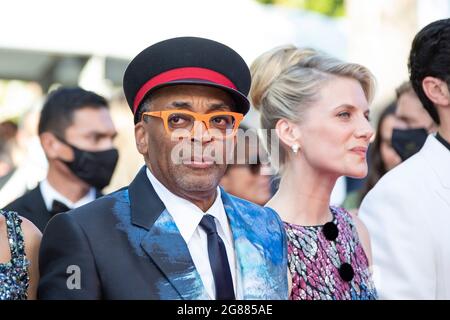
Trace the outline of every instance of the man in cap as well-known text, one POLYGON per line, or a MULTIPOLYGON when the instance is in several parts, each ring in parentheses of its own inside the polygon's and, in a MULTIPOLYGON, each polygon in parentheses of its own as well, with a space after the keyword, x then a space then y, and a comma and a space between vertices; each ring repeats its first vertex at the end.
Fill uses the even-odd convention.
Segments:
POLYGON ((227 150, 232 150, 239 122, 248 110, 249 103, 246 97, 250 86, 250 73, 243 59, 229 47, 211 40, 191 37, 181 37, 160 42, 145 49, 132 60, 124 74, 124 92, 134 115, 136 145, 146 164, 139 172, 130 185, 76 210, 56 216, 48 225, 42 241, 40 260, 41 279, 38 296, 47 299, 286 299, 288 294, 285 237, 282 222, 273 210, 261 207, 228 194, 217 186, 226 169, 227 150))

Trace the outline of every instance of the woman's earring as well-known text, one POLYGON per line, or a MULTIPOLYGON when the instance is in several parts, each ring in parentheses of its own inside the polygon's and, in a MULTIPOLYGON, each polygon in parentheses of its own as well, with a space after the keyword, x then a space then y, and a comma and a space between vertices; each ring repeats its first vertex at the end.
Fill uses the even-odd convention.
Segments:
POLYGON ((291 148, 295 155, 296 154, 297 154, 299 149, 299 145, 297 144, 295 144, 291 146, 291 148))

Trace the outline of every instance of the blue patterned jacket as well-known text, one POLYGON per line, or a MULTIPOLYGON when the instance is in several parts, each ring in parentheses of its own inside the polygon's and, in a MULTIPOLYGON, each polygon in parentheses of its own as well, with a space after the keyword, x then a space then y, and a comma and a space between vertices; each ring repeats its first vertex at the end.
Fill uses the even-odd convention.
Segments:
MULTIPOLYGON (((209 299, 190 255, 187 246, 171 216, 157 195, 147 177, 144 166, 129 186, 112 193, 74 210, 55 216, 49 223, 43 235, 39 260, 41 276, 38 291, 38 298, 44 299, 209 299)), ((274 211, 232 196, 222 190, 222 200, 232 231, 236 256, 238 284, 242 289, 244 299, 288 299, 287 272, 287 257, 286 240, 282 222, 274 211)))

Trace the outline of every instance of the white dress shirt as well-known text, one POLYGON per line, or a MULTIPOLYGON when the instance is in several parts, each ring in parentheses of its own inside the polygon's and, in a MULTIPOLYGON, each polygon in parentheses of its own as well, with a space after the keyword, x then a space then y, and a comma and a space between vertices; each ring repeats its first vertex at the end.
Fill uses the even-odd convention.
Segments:
POLYGON ((54 199, 64 204, 71 209, 79 207, 92 201, 96 199, 96 190, 92 186, 86 195, 76 202, 71 201, 51 186, 47 179, 44 179, 39 185, 42 196, 46 207, 48 211, 52 211, 52 206, 54 199))
POLYGON ((158 196, 164 204, 167 210, 172 217, 181 235, 186 243, 195 266, 200 276, 206 290, 210 298, 214 299, 216 295, 215 285, 212 270, 209 262, 207 240, 207 234, 199 225, 203 215, 208 214, 212 215, 215 219, 218 233, 224 242, 230 267, 236 300, 242 295, 237 291, 236 267, 232 234, 221 198, 220 188, 217 186, 217 196, 212 206, 205 212, 191 202, 174 194, 155 178, 151 171, 147 168, 146 172, 149 179, 158 196))

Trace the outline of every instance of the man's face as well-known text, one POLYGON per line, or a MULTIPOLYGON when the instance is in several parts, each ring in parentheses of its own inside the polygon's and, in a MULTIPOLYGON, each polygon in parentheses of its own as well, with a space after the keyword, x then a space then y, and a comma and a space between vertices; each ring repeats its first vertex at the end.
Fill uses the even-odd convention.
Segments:
POLYGON ((425 128, 430 132, 434 127, 434 123, 431 117, 423 106, 419 99, 414 92, 409 91, 402 94, 398 99, 397 103, 396 116, 406 124, 406 128, 410 129, 425 128))
POLYGON ((65 139, 67 142, 80 149, 88 151, 103 151, 113 148, 114 144, 114 138, 116 137, 117 133, 109 112, 108 108, 94 108, 86 107, 75 111, 73 115, 73 124, 67 128, 65 132, 65 139))
MULTIPOLYGON (((235 137, 224 139, 215 138, 206 128, 205 124, 201 122, 195 122, 192 133, 188 138, 180 139, 176 138, 173 132, 167 131, 161 118, 149 116, 143 116, 148 120, 139 122, 135 128, 136 141, 139 152, 144 155, 147 165, 158 180, 174 193, 182 197, 189 199, 201 194, 214 192, 226 168, 227 150, 233 150, 235 137), (180 156, 179 149, 192 151, 180 156), (211 151, 217 156, 211 158, 211 151)), ((216 88, 196 85, 179 85, 160 89, 152 95, 151 104, 151 111, 177 110, 194 112, 204 114, 221 111, 228 112, 232 110, 233 101, 227 93, 216 88)), ((173 119, 177 125, 181 120, 173 119)))
MULTIPOLYGON (((62 138, 68 143, 79 149, 87 151, 104 151, 114 147, 114 139, 117 134, 116 130, 111 118, 108 108, 94 108, 88 106, 74 111, 71 125, 66 129, 62 138)), ((86 185, 86 183, 75 176, 69 168, 62 161, 72 162, 75 158, 74 150, 71 147, 54 135, 47 132, 41 135, 41 143, 51 166, 68 179, 76 180, 80 184, 86 185)))

